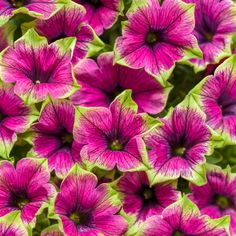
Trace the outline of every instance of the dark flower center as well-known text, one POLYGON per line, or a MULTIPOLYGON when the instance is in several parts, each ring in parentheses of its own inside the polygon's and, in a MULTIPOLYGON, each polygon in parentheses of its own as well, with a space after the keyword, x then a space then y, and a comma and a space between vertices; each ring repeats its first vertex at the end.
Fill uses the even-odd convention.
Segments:
POLYGON ((146 188, 146 185, 143 189, 142 187, 141 194, 141 195, 143 199, 143 205, 144 207, 151 204, 156 202, 157 201, 155 195, 154 190, 153 188, 149 188, 148 185, 146 188))
POLYGON ((196 31, 199 33, 200 37, 199 39, 200 43, 204 43, 211 42, 214 36, 214 34, 215 30, 213 26, 210 26, 206 19, 204 19, 204 15, 201 23, 199 26, 196 26, 196 31))
POLYGON ((111 103, 118 95, 122 93, 125 89, 120 86, 118 83, 117 85, 111 92, 107 92, 107 95, 106 93, 108 100, 108 102, 111 103))
POLYGON ((61 33, 54 37, 49 40, 49 43, 52 43, 60 39, 62 39, 68 37, 68 36, 65 32, 61 32, 61 33))
POLYGON ((71 213, 69 217, 76 225, 87 226, 89 225, 91 216, 90 215, 89 213, 84 213, 76 211, 75 211, 71 213))
POLYGON ((163 40, 163 33, 160 29, 159 31, 149 31, 146 36, 145 41, 149 46, 153 46, 157 44, 158 42, 162 42, 163 40))
POLYGON ((4 120, 7 116, 5 114, 1 113, 0 114, 0 122, 4 120))
POLYGON ((102 2, 99 0, 82 0, 81 3, 88 3, 96 7, 100 7, 98 6, 102 5, 102 2))
POLYGON ((73 142, 74 138, 73 140, 73 134, 69 133, 64 127, 59 134, 60 135, 58 135, 61 141, 61 145, 64 147, 72 147, 73 142))
POLYGON ((173 232, 172 235, 173 236, 184 236, 184 235, 181 231, 177 230, 173 232))
POLYGON ((15 207, 21 210, 22 209, 23 209, 25 205, 26 205, 30 202, 28 198, 27 199, 27 195, 26 193, 23 193, 19 194, 13 194, 12 200, 13 198, 12 203, 13 207, 15 207))
POLYGON ((206 32, 205 31, 204 36, 206 42, 211 42, 213 38, 213 34, 210 32, 206 32))
POLYGON ((225 116, 236 115, 236 101, 232 101, 231 99, 224 95, 222 95, 218 100, 217 102, 220 107, 221 107, 222 115, 225 116))
POLYGON ((216 194, 213 198, 213 204, 217 205, 221 210, 225 210, 232 207, 232 203, 231 199, 227 197, 222 195, 216 194))
POLYGON ((28 4, 28 0, 8 0, 9 2, 10 3, 16 8, 22 7, 23 6, 27 4, 28 4))
POLYGON ((108 146, 110 150, 117 151, 119 151, 123 149, 123 146, 121 142, 117 139, 110 141, 108 146))
POLYGON ((42 68, 39 68, 39 66, 35 64, 31 70, 29 72, 27 77, 35 84, 46 83, 48 82, 52 74, 52 70, 42 71, 42 68))
POLYGON ((172 155, 175 156, 184 157, 185 156, 186 148, 183 146, 175 146, 171 148, 172 152, 172 155))

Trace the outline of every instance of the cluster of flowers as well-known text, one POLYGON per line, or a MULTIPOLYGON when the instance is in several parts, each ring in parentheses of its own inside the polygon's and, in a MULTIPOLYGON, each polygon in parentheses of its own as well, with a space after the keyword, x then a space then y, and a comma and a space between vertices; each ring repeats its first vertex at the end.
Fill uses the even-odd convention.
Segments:
POLYGON ((236 176, 234 172, 236 140, 236 56, 234 50, 236 27, 236 4, 232 0, 40 0, 0 0, 0 216, 0 235, 11 236, 39 235, 44 236, 182 236, 186 235, 219 236, 236 235, 236 176))

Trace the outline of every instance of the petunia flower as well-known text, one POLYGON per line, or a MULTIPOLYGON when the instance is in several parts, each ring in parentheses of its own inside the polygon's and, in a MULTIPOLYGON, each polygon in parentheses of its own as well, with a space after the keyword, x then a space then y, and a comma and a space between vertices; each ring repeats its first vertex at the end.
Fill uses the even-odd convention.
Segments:
POLYGON ((186 235, 191 236, 201 235, 208 236, 228 236, 229 221, 229 217, 221 217, 223 218, 213 220, 205 215, 201 215, 196 205, 192 202, 186 197, 183 197, 182 199, 166 208, 163 212, 161 216, 154 216, 148 219, 143 226, 136 235, 139 236, 154 236, 158 235, 165 236, 182 236, 186 235))
POLYGON ((208 215, 212 218, 219 218, 226 215, 230 215, 230 229, 231 235, 236 235, 236 194, 235 190, 236 180, 236 175, 230 172, 230 168, 223 170, 217 166, 213 166, 207 165, 207 183, 202 186, 197 186, 193 184, 189 185, 192 193, 188 196, 199 208, 202 214, 208 215))
POLYGON ((131 99, 131 90, 126 90, 114 100, 108 108, 99 107, 97 108, 92 108, 78 107, 76 111, 74 134, 74 139, 82 146, 81 155, 82 161, 88 165, 94 165, 107 170, 111 170, 116 167, 121 171, 143 170, 146 169, 147 158, 146 148, 141 136, 159 122, 155 119, 143 114, 137 114, 137 106, 131 99))
POLYGON ((73 0, 73 1, 82 5, 86 8, 86 17, 85 15, 86 22, 90 24, 95 31, 99 36, 104 32, 104 30, 111 28, 113 25, 117 20, 123 9, 123 4, 121 0, 73 0))
POLYGON ((12 86, 7 86, 0 83, 0 156, 4 158, 10 158, 10 152, 13 146, 17 139, 17 134, 24 133, 37 118, 38 113, 34 107, 29 107, 25 105, 21 98, 14 94, 12 86))
POLYGON ((31 28, 23 37, 16 41, 14 47, 9 47, 2 51, 0 61, 0 76, 5 83, 15 83, 14 88, 14 92, 21 97, 28 103, 40 102, 46 99, 47 95, 49 95, 53 98, 65 98, 72 94, 76 89, 73 78, 71 60, 71 55, 72 55, 75 42, 75 38, 70 38, 59 40, 52 44, 48 45, 46 38, 40 36, 31 28))
POLYGON ((147 112, 151 114, 159 113, 164 108, 171 86, 165 82, 160 82, 154 77, 150 75, 143 70, 137 70, 115 64, 113 64, 113 53, 104 53, 99 55, 96 62, 90 58, 82 61, 75 66, 75 75, 78 82, 82 87, 76 93, 72 95, 71 99, 75 105, 90 106, 101 106, 108 107, 115 98, 117 96, 125 90, 130 88, 132 91, 132 98, 139 106, 138 112, 147 112))
POLYGON ((181 194, 176 189, 177 182, 175 181, 158 184, 156 184, 151 187, 145 172, 134 172, 132 173, 126 173, 117 181, 116 188, 121 194, 123 205, 123 211, 131 220, 135 222, 140 221, 144 221, 148 218, 154 215, 161 215, 162 211, 168 206, 178 200, 181 194))
POLYGON ((1 0, 0 5, 0 26, 4 24, 14 15, 18 13, 28 14, 29 15, 33 17, 46 19, 47 18, 48 18, 56 11, 62 6, 63 1, 59 0, 1 0))
POLYGON ((21 222, 19 211, 14 211, 0 218, 0 235, 11 236, 28 236, 28 233, 25 226, 24 227, 22 220, 21 222))
POLYGON ((214 74, 207 77, 191 91, 190 95, 194 96, 206 116, 206 121, 209 126, 222 137, 225 144, 230 144, 235 143, 236 139, 236 114, 235 110, 236 106, 236 80, 235 76, 236 68, 236 55, 233 55, 222 64, 216 69, 214 74))
MULTIPOLYGON (((48 165, 50 170, 55 170, 56 175, 59 177, 63 177, 67 174, 74 164, 76 162, 80 162, 80 147, 74 140, 73 135, 74 115, 75 111, 73 105, 66 100, 62 101, 55 101, 47 100, 44 104, 40 115, 39 120, 33 127, 33 139, 32 137, 33 151, 36 156, 46 158, 48 159, 48 165)), ((32 153, 29 154, 32 156, 32 153)))
POLYGON ((24 158, 17 162, 16 168, 14 168, 13 164, 7 161, 2 161, 0 164, 0 216, 3 216, 13 211, 20 211, 20 216, 22 220, 25 224, 34 224, 36 220, 36 216, 47 204, 47 203, 54 193, 54 187, 48 183, 50 179, 50 176, 45 159, 41 159, 41 160, 29 158, 24 158))
MULTIPOLYGON (((66 4, 63 8, 50 18, 47 20, 43 20, 39 19, 35 21, 34 25, 36 30, 40 35, 44 36, 48 39, 49 43, 51 43, 59 39, 70 37, 76 37, 76 43, 73 55, 72 62, 75 63, 80 59, 84 58, 85 56, 89 55, 95 51, 97 51, 103 47, 103 44, 96 35, 90 25, 85 23, 85 14, 86 14, 85 10, 81 5, 71 2, 66 4)), ((32 23, 28 23, 23 25, 27 28, 27 25, 32 26, 32 23)))
POLYGON ((205 169, 204 167, 205 159, 204 155, 209 151, 208 149, 210 136, 210 132, 206 126, 205 121, 201 115, 196 109, 187 107, 176 107, 166 118, 160 119, 163 125, 150 132, 145 138, 146 144, 148 148, 148 154, 150 165, 153 169, 147 172, 151 183, 155 183, 178 178, 181 177, 200 185, 205 183, 205 169))
POLYGON ((196 23, 194 33, 198 41, 199 46, 203 53, 203 59, 191 59, 190 61, 195 67, 195 71, 199 71, 205 69, 208 64, 217 63, 223 58, 231 55, 231 51, 232 35, 236 30, 236 7, 234 2, 230 0, 184 0, 185 2, 190 3, 195 3, 195 19, 196 23))
POLYGON ((194 26, 194 4, 186 4, 179 0, 164 0, 161 6, 158 0, 142 0, 144 1, 133 0, 132 4, 127 14, 128 20, 124 26, 122 36, 117 38, 115 49, 115 58, 117 63, 134 68, 143 68, 147 71, 160 76, 167 77, 171 72, 174 66, 175 62, 179 61, 201 56, 201 52, 198 47, 196 38, 193 34, 194 26))
POLYGON ((120 211, 121 203, 116 192, 107 184, 102 184, 98 185, 97 179, 95 175, 82 169, 76 164, 61 184, 60 191, 57 195, 55 201, 55 213, 58 214, 61 221, 62 227, 66 236, 77 235, 102 235, 106 236, 113 235, 119 236, 124 235, 127 229, 127 225, 124 219, 116 213, 120 211))

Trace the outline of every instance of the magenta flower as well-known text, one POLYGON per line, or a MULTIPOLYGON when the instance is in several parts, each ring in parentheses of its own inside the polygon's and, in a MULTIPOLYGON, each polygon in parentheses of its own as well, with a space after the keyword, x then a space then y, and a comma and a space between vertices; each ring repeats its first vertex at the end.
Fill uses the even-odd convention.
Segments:
POLYGON ((155 125, 158 121, 143 114, 136 114, 137 110, 137 107, 131 99, 131 91, 127 90, 115 99, 111 104, 109 108, 97 107, 99 108, 91 108, 79 107, 76 113, 74 133, 74 138, 79 144, 83 146, 80 154, 84 163, 95 165, 103 169, 111 170, 116 166, 121 171, 142 170, 146 169, 147 154, 145 145, 142 139, 142 135, 155 125))
POLYGON ((0 218, 0 235, 9 236, 28 236, 28 233, 20 218, 20 216, 19 211, 14 211, 0 218))
POLYGON ((186 235, 191 236, 201 235, 208 236, 228 236, 229 217, 223 217, 219 219, 213 220, 208 217, 204 215, 201 215, 196 205, 191 202, 187 197, 183 197, 182 199, 166 208, 163 212, 162 216, 154 216, 148 219, 145 223, 142 229, 139 230, 136 235, 139 236, 154 236, 158 235, 165 236, 182 236, 186 235))
POLYGON ((85 19, 85 15, 86 13, 84 8, 80 5, 71 2, 66 5, 58 12, 48 20, 37 20, 35 27, 38 33, 44 36, 48 39, 49 43, 51 43, 59 39, 67 37, 76 37, 76 43, 73 55, 72 62, 75 63, 80 59, 84 58, 89 52, 89 47, 96 47, 91 45, 95 39, 97 48, 102 43, 96 36, 90 26, 84 23, 85 19))
POLYGON ((236 55, 233 55, 217 68, 214 75, 211 75, 207 77, 198 85, 193 89, 192 93, 198 100, 199 106, 201 106, 206 115, 206 121, 209 126, 221 135, 225 143, 235 143, 236 137, 236 114, 235 110, 236 106, 236 84, 235 75, 236 55))
POLYGON ((17 134, 25 132, 29 128, 33 121, 37 120, 37 113, 33 107, 27 107, 24 103, 18 96, 13 93, 13 88, 5 86, 0 83, 0 156, 4 158, 10 158, 10 152, 14 144, 17 139, 17 134))
POLYGON ((195 14, 195 19, 196 23, 195 27, 194 34, 198 40, 198 43, 203 53, 203 59, 193 59, 189 60, 195 65, 195 70, 197 71, 205 69, 206 66, 211 63, 218 63, 222 59, 227 56, 231 56, 231 51, 230 47, 232 40, 232 35, 236 30, 236 7, 234 2, 230 0, 184 0, 185 2, 190 3, 196 3, 195 14))
POLYGON ((102 235, 107 236, 114 235, 119 236, 124 235, 127 229, 127 225, 125 221, 121 216, 117 215, 121 206, 121 203, 118 198, 116 193, 106 184, 102 184, 98 185, 96 176, 82 169, 76 164, 62 183, 58 194, 55 201, 55 213, 58 214, 62 224, 64 232, 66 236, 77 235, 102 235))
POLYGON ((189 108, 176 107, 170 116, 161 120, 164 124, 149 133, 145 138, 148 149, 149 162, 153 170, 148 171, 149 178, 152 183, 160 182, 181 177, 200 185, 205 183, 205 171, 204 167, 205 159, 204 155, 208 152, 208 142, 210 137, 210 133, 206 125, 204 120, 196 110, 189 108))
POLYGON ((11 17, 15 14, 20 13, 28 14, 33 17, 42 18, 48 18, 56 11, 59 6, 59 4, 57 4, 58 0, 1 0, 0 7, 0 25, 2 25, 8 21, 10 17, 11 17))
POLYGON ((154 215, 160 215, 165 208, 176 201, 177 201, 180 196, 180 192, 176 191, 176 182, 169 182, 158 184, 156 184, 151 187, 150 186, 147 176, 145 172, 135 172, 131 173, 127 173, 118 180, 117 185, 118 191, 121 192, 124 213, 133 218, 134 218, 134 221, 143 221, 150 217, 154 215))
POLYGON ((44 157, 48 159, 48 165, 50 170, 55 170, 56 175, 60 177, 64 177, 69 171, 75 162, 80 162, 80 146, 75 142, 72 134, 74 122, 74 108, 69 102, 65 101, 46 101, 46 103, 43 107, 39 120, 33 127, 34 132, 33 137, 33 151, 35 152, 35 156, 44 157))
POLYGON ((155 78, 150 75, 143 70, 136 70, 126 67, 118 65, 113 65, 113 53, 104 53, 99 55, 96 62, 91 59, 84 60, 75 66, 75 75, 78 83, 83 87, 74 94, 73 94, 71 98, 74 104, 91 107, 101 106, 108 107, 115 97, 127 89, 132 89, 132 97, 139 107, 138 111, 141 112, 145 111, 151 114, 159 113, 164 107, 166 103, 167 97, 171 87, 167 84, 165 84, 166 88, 155 78))
POLYGON ((49 183, 50 176, 45 160, 40 160, 29 158, 24 158, 17 162, 16 169, 10 162, 6 161, 2 161, 0 164, 0 216, 3 216, 11 212, 16 210, 21 212, 21 218, 24 223, 34 223, 36 219, 36 216, 40 210, 45 207, 47 203, 54 193, 54 187, 49 183))
POLYGON ((207 171, 207 183, 202 186, 196 186, 192 184, 190 186, 192 192, 189 197, 199 208, 202 214, 208 215, 212 218, 219 218, 226 215, 230 215, 230 229, 231 235, 236 235, 236 194, 235 190, 236 182, 236 175, 230 172, 230 168, 223 170, 219 167, 215 166, 208 166, 207 171))
POLYGON ((86 17, 86 22, 90 24, 95 31, 99 36, 102 34, 105 29, 107 29, 111 28, 118 18, 119 14, 121 14, 122 10, 123 10, 122 5, 122 1, 120 0, 73 0, 73 1, 82 5, 86 8, 86 14, 85 19, 86 17))
POLYGON ((14 48, 9 47, 1 53, 0 66, 0 76, 5 83, 15 83, 14 92, 25 99, 27 103, 39 102, 45 100, 48 94, 53 98, 64 98, 69 96, 76 90, 73 79, 72 73, 71 56, 75 41, 73 38, 59 40, 52 44, 48 45, 46 38, 40 37, 38 35, 32 28, 26 34, 15 43, 14 48))
POLYGON ((128 20, 124 26, 122 36, 117 38, 115 50, 116 62, 137 69, 142 68, 154 74, 164 76, 168 76, 173 68, 176 61, 186 60, 187 58, 191 58, 202 55, 199 48, 198 49, 197 41, 193 34, 194 26, 194 4, 186 4, 178 0, 164 0, 161 6, 158 0, 144 0, 142 1, 134 0, 127 14, 128 20))

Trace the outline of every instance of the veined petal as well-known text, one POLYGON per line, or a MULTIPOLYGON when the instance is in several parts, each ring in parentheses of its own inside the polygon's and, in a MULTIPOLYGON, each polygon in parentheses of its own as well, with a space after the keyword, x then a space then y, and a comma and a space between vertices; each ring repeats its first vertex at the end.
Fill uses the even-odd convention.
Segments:
POLYGON ((100 37, 104 31, 105 30, 111 28, 117 20, 119 15, 122 13, 123 9, 123 2, 120 0, 105 0, 97 2, 85 2, 81 0, 72 0, 75 2, 80 4, 84 6, 86 10, 86 14, 85 18, 86 22, 90 24, 95 31, 100 37))
POLYGON ((205 159, 204 155, 208 152, 209 146, 210 131, 206 125, 201 113, 194 109, 187 107, 177 107, 169 113, 166 118, 162 119, 163 125, 151 131, 145 138, 149 150, 148 153, 149 163, 153 169, 148 171, 148 175, 152 184, 170 179, 175 179, 181 176, 184 178, 200 185, 205 183, 205 166, 204 168, 205 159))
POLYGON ((128 19, 123 29, 123 35, 117 38, 115 48, 115 59, 117 63, 134 68, 144 68, 149 72, 165 78, 169 76, 173 68, 176 61, 186 60, 188 58, 193 58, 201 56, 201 52, 198 47, 196 39, 193 35, 194 23, 194 4, 186 4, 181 1, 166 1, 160 6, 159 2, 155 0, 150 1, 133 1, 130 9, 127 15, 128 19))
POLYGON ((85 228, 87 233, 92 233, 101 234, 105 231, 108 234, 122 235, 126 230, 127 226, 124 220, 121 216, 115 215, 119 210, 121 203, 117 197, 116 192, 106 184, 97 185, 97 179, 95 175, 82 169, 76 164, 61 184, 60 191, 57 196, 55 202, 55 212, 60 216, 65 234, 75 233, 79 234, 83 234, 85 228), (104 218, 109 219, 108 224, 104 224, 104 218))
POLYGON ((195 3, 195 23, 196 21, 194 33, 198 41, 199 46, 203 53, 203 59, 191 59, 190 61, 194 66, 195 72, 205 69, 208 64, 218 63, 223 58, 231 55, 231 50, 230 46, 232 42, 232 35, 236 29, 236 7, 234 3, 229 0, 225 0, 224 2, 216 0, 205 0, 201 1, 197 0, 184 0, 185 2, 190 3, 195 3))
POLYGON ((28 233, 20 218, 20 214, 19 211, 15 211, 11 213, 10 213, 5 216, 0 218, 0 234, 5 235, 23 236, 27 236, 28 234, 28 233))
POLYGON ((75 39, 71 38, 60 40, 50 45, 47 45, 47 41, 45 37, 41 37, 31 28, 25 35, 16 42, 14 48, 9 47, 1 53, 1 60, 0 73, 4 82, 7 83, 16 83, 14 87, 14 92, 25 99, 27 103, 32 103, 41 101, 46 99, 47 95, 49 95, 53 98, 64 98, 75 92, 76 88, 73 78, 71 62, 71 56, 74 47, 75 39), (45 62, 45 58, 47 58, 48 62, 45 62), (12 77, 12 73, 14 73, 14 78, 12 77), (15 67, 12 66, 14 63, 15 67))

